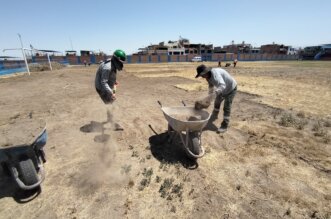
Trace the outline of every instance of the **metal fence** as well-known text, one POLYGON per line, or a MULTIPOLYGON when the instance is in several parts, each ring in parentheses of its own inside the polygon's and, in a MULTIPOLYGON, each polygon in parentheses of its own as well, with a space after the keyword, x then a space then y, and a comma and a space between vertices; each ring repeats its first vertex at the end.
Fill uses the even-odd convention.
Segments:
MULTIPOLYGON (((224 53, 220 54, 205 54, 201 55, 202 61, 216 61, 214 62, 222 61, 220 62, 232 61, 236 59, 239 61, 269 61, 292 60, 296 60, 300 57, 297 55, 265 54, 243 54, 224 53)), ((194 54, 182 55, 173 55, 162 54, 158 55, 127 55, 127 64, 142 63, 154 63, 177 62, 190 62, 192 58, 199 55, 194 54)), ((57 62, 62 64, 75 65, 96 64, 102 61, 107 60, 111 56, 98 56, 94 55, 84 56, 50 56, 50 61, 57 62)), ((10 60, 4 60, 0 62, 0 75, 8 74, 27 71, 23 60, 16 61, 10 60)), ((49 62, 47 56, 34 56, 28 60, 28 64, 35 63, 41 64, 49 62)))

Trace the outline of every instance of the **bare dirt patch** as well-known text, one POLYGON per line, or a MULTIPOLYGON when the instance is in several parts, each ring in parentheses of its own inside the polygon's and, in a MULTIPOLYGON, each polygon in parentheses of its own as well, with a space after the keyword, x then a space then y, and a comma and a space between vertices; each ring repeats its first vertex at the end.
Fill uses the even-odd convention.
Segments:
POLYGON ((6 147, 32 144, 35 140, 41 133, 44 129, 46 125, 45 121, 41 120, 36 120, 32 118, 19 118, 19 115, 16 115, 10 122, 4 125, 0 125, 0 131, 1 135, 0 144, 0 148, 2 147, 6 147))
MULTIPOLYGON (((230 128, 225 134, 215 134, 222 120, 222 114, 202 132, 202 143, 206 150, 206 155, 195 162, 187 158, 178 137, 171 145, 167 140, 167 123, 157 103, 158 99, 166 106, 181 106, 182 99, 191 107, 197 98, 206 94, 205 90, 187 90, 174 88, 179 84, 206 83, 201 80, 194 79, 196 64, 190 63, 125 65, 126 72, 119 73, 117 99, 112 106, 105 106, 94 90, 94 77, 97 66, 64 68, 60 70, 40 72, 0 80, 0 124, 6 125, 18 114, 17 120, 31 116, 47 120, 48 139, 45 149, 48 159, 46 166, 46 179, 42 185, 42 192, 32 201, 22 204, 17 203, 18 190, 9 178, 0 170, 0 218, 7 218, 117 218, 151 218, 155 217, 190 218, 330 218, 331 184, 331 148, 326 136, 330 135, 329 117, 326 109, 329 103, 325 103, 325 95, 330 87, 329 68, 308 62, 239 63, 236 68, 228 68, 239 83, 239 91, 234 100, 230 128), (302 92, 302 84, 312 84, 312 80, 326 93, 313 95, 302 92), (280 98, 291 97, 285 105, 267 101, 273 93, 269 89, 278 90, 280 98), (266 83, 271 86, 259 87, 255 93, 243 88, 258 80, 256 87, 266 83), (297 89, 286 87, 293 85, 285 83, 283 88, 275 81, 290 81, 295 87, 298 80, 297 89), (119 123, 125 131, 114 131, 113 123, 119 123), (301 96, 308 96, 299 100, 304 103, 297 108, 294 101, 301 96), (305 119, 304 125, 298 126, 295 121, 305 119), (282 124, 282 118, 288 118, 287 123, 282 124), (320 109, 309 105, 318 104, 320 109), (269 81, 277 83, 273 87, 269 81)), ((218 63, 207 63, 215 67, 218 63)))

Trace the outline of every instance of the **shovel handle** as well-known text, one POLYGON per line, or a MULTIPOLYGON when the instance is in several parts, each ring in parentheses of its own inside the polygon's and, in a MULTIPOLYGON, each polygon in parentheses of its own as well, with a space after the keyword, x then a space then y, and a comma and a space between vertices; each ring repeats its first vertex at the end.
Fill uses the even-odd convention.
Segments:
POLYGON ((182 99, 182 103, 185 107, 186 105, 186 104, 182 99))
POLYGON ((157 101, 158 103, 161 107, 162 109, 162 104, 159 100, 157 101))

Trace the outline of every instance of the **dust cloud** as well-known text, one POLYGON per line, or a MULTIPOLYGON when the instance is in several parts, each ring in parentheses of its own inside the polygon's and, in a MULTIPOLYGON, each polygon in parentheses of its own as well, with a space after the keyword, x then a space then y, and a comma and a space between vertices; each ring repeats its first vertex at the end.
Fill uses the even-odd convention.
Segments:
MULTIPOLYGON (((91 130, 95 131, 99 131, 99 134, 94 137, 94 141, 95 143, 92 147, 93 152, 88 155, 89 163, 88 167, 83 172, 80 180, 79 186, 81 190, 85 193, 90 194, 95 192, 99 189, 105 185, 120 185, 124 183, 129 181, 129 174, 121 172, 121 167, 124 162, 117 158, 118 148, 118 144, 116 140, 114 131, 116 126, 116 122, 114 122, 114 117, 113 112, 115 108, 113 105, 107 105, 105 110, 101 110, 102 113, 106 111, 107 115, 106 121, 102 122, 91 122, 89 125, 91 130)), ((97 115, 101 118, 103 115, 97 115)))

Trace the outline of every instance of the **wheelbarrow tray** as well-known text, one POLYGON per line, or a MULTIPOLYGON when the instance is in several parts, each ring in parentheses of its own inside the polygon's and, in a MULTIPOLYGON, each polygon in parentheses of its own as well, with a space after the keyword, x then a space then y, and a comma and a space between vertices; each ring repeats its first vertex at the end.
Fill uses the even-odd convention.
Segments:
POLYGON ((201 132, 208 122, 210 115, 207 111, 203 110, 197 110, 196 111, 194 107, 190 107, 185 106, 181 107, 161 107, 161 109, 168 123, 175 131, 179 132, 188 131, 186 130, 193 131, 199 131, 201 132))
POLYGON ((0 150, 7 150, 10 148, 20 148, 33 145, 33 144, 46 130, 46 122, 43 120, 35 119, 31 119, 23 119, 17 120, 7 124, 0 126, 0 150))

